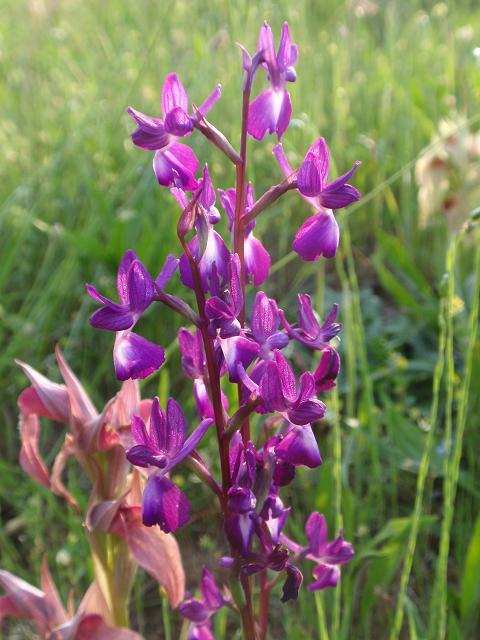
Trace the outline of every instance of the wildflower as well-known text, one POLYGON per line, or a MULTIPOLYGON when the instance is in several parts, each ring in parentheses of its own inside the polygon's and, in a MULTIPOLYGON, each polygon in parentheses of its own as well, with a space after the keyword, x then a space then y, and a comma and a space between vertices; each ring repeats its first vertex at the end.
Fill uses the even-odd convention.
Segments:
POLYGON ((305 530, 309 546, 302 547, 287 538, 282 534, 281 541, 295 553, 299 553, 317 565, 313 570, 314 582, 306 587, 311 591, 320 590, 330 586, 336 586, 340 577, 340 566, 350 560, 354 554, 353 546, 344 540, 341 532, 335 540, 329 542, 325 517, 317 512, 313 512, 306 521, 305 530))
POLYGON ((125 380, 129 378, 145 378, 163 365, 165 356, 163 348, 134 333, 132 329, 155 298, 156 288, 163 289, 171 278, 179 261, 172 256, 168 256, 162 269, 155 282, 133 251, 129 250, 124 255, 117 271, 117 289, 120 303, 116 303, 100 294, 93 285, 87 284, 86 288, 89 295, 104 306, 91 316, 90 323, 95 327, 116 332, 114 351, 114 362, 116 375, 119 380, 125 380))
POLYGON ((188 597, 179 605, 179 612, 191 622, 188 634, 188 640, 214 640, 210 618, 219 610, 228 603, 228 599, 224 596, 218 587, 212 574, 205 566, 202 571, 202 575, 200 587, 201 599, 188 597))
POLYGON ((292 369, 279 350, 274 350, 274 359, 268 362, 265 368, 265 372, 260 382, 259 393, 263 400, 264 406, 267 411, 278 411, 287 419, 295 425, 305 425, 324 416, 326 408, 324 404, 315 397, 315 383, 312 373, 304 372, 300 378, 300 390, 297 391, 296 381, 292 369))
MULTIPOLYGON (((309 149, 297 174, 297 188, 306 201, 317 211, 315 215, 307 219, 297 233, 292 245, 293 249, 306 261, 315 261, 321 256, 331 259, 336 253, 339 242, 339 228, 332 210, 342 208, 361 198, 359 191, 347 182, 353 175, 361 163, 357 161, 350 171, 327 184, 330 166, 329 151, 324 138, 319 138, 309 149)), ((282 145, 278 144, 274 149, 274 153, 281 169, 286 177, 290 176, 293 171, 284 153, 282 145)))
POLYGON ((275 46, 271 27, 265 21, 260 30, 258 45, 258 50, 263 59, 263 65, 267 71, 268 79, 272 86, 258 95, 250 104, 248 118, 248 133, 257 140, 262 140, 268 130, 271 135, 275 132, 280 140, 289 125, 292 111, 290 96, 286 88, 286 82, 295 82, 296 76, 293 66, 298 58, 298 48, 291 42, 288 24, 285 22, 282 27, 281 39, 277 53, 275 55, 275 46))
POLYGON ((183 86, 175 73, 170 73, 165 80, 162 91, 162 105, 163 119, 150 117, 130 107, 127 111, 137 125, 137 129, 132 135, 132 140, 135 145, 146 150, 155 151, 153 162, 153 168, 159 184, 166 186, 173 186, 178 179, 185 190, 193 190, 197 186, 195 175, 198 169, 198 161, 193 151, 187 146, 177 142, 178 138, 184 137, 192 133, 196 120, 201 116, 205 116, 219 99, 221 94, 221 90, 219 84, 200 107, 194 116, 188 116, 188 97, 183 86))
POLYGON ((186 434, 187 429, 184 414, 176 401, 170 398, 167 404, 166 416, 160 406, 158 398, 155 398, 151 408, 149 432, 141 416, 134 416, 132 420, 132 434, 136 444, 126 452, 127 458, 133 465, 146 468, 152 466, 160 469, 149 477, 143 496, 142 511, 143 523, 148 526, 159 524, 161 529, 167 533, 174 531, 189 520, 190 503, 186 497, 165 475, 188 456, 196 447, 213 421, 209 419, 203 420, 187 439, 186 434))
POLYGON ((334 304, 322 325, 318 321, 313 310, 310 296, 306 294, 298 294, 298 327, 294 328, 288 323, 282 310, 279 311, 284 326, 289 336, 304 345, 310 348, 322 351, 335 336, 340 332, 342 325, 335 322, 338 311, 338 305, 334 304))

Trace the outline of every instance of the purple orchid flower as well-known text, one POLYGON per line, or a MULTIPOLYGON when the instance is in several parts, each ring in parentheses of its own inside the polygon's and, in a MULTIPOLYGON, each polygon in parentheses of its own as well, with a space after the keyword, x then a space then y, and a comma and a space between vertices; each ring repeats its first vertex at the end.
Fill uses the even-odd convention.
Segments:
POLYGON ((322 325, 318 321, 313 310, 311 298, 308 294, 299 294, 297 310, 298 312, 298 327, 294 328, 288 323, 282 310, 279 311, 282 322, 289 336, 309 348, 322 351, 328 344, 340 331, 343 326, 339 323, 335 322, 338 311, 338 304, 334 304, 322 325))
POLYGON ((294 553, 303 555, 317 565, 312 571, 315 581, 306 587, 311 591, 321 590, 327 587, 336 586, 340 577, 340 566, 348 562, 353 556, 355 552, 351 544, 345 541, 341 532, 335 540, 329 542, 326 520, 324 516, 315 511, 309 517, 305 526, 305 530, 309 546, 303 547, 281 535, 281 541, 294 553))
POLYGON ((167 478, 166 474, 189 455, 196 447, 213 421, 209 419, 203 420, 187 439, 187 428, 184 414, 176 401, 170 398, 167 404, 166 416, 161 408, 157 396, 151 406, 149 432, 142 418, 134 416, 132 420, 132 435, 136 444, 125 452, 128 460, 135 466, 144 467, 156 467, 160 470, 150 475, 143 495, 142 506, 142 520, 145 525, 150 526, 157 524, 166 533, 176 530, 189 520, 190 503, 184 494, 167 478))
POLYGON ((173 186, 178 180, 186 191, 196 189, 197 184, 195 177, 199 164, 194 152, 187 146, 177 142, 178 138, 185 137, 191 133, 198 118, 206 115, 218 100, 221 94, 221 89, 219 84, 200 107, 194 116, 188 115, 188 97, 183 86, 175 73, 170 73, 165 80, 162 91, 162 105, 163 119, 148 116, 130 107, 127 111, 138 127, 132 135, 132 140, 135 145, 145 150, 154 151, 153 168, 159 184, 166 186, 173 186))
POLYGON ((248 118, 248 134, 258 140, 262 139, 268 131, 271 135, 275 132, 280 140, 289 125, 292 111, 290 96, 286 88, 286 82, 295 82, 296 76, 293 66, 298 58, 298 49, 291 41, 288 24, 285 22, 282 27, 281 39, 277 53, 275 55, 275 45, 272 30, 268 23, 264 22, 260 30, 258 45, 258 52, 262 55, 264 67, 267 71, 268 79, 272 86, 258 95, 250 104, 248 118))
MULTIPOLYGON (((342 208, 360 199, 361 195, 357 189, 347 183, 361 163, 357 161, 350 171, 327 184, 330 164, 328 147, 324 138, 319 138, 310 148, 306 155, 297 175, 297 187, 303 198, 318 212, 306 220, 297 233, 292 246, 295 251, 306 261, 315 261, 321 256, 328 258, 334 257, 338 248, 339 240, 339 228, 332 210, 342 208)), ((281 169, 286 177, 290 176, 293 172, 280 143, 274 149, 274 154, 281 169)))
POLYGON ((117 274, 117 289, 120 303, 116 303, 100 294, 93 285, 86 284, 87 293, 104 306, 92 314, 90 321, 91 325, 98 328, 117 332, 114 349, 114 362, 116 375, 119 380, 145 378, 162 366, 165 360, 165 354, 163 348, 134 333, 132 329, 155 298, 156 288, 163 290, 177 268, 178 260, 172 255, 168 256, 160 273, 154 282, 147 270, 133 251, 127 250, 120 263, 117 274))
MULTIPOLYGON (((253 234, 256 223, 255 219, 244 228, 244 249, 245 271, 247 279, 256 286, 259 286, 268 278, 270 269, 270 256, 263 245, 253 234)), ((223 208, 227 214, 229 231, 233 234, 235 215, 236 190, 233 187, 225 191, 218 188, 218 191, 223 208)), ((253 205, 255 200, 252 184, 248 182, 246 196, 246 214, 249 210, 253 205)))
POLYGON ((325 405, 315 397, 315 383, 312 373, 304 372, 300 378, 300 389, 297 393, 295 376, 290 366, 279 350, 274 350, 274 359, 268 362, 259 385, 259 393, 263 400, 264 406, 267 411, 279 411, 287 420, 296 425, 305 425, 324 416, 326 409, 325 405))
MULTIPOLYGON (((200 418, 214 418, 214 412, 212 404, 209 397, 204 378, 206 367, 206 362, 202 343, 201 332, 197 329, 194 335, 187 329, 182 327, 178 333, 178 337, 179 345, 182 356, 182 367, 186 375, 194 381, 193 391, 196 404, 197 412, 200 418)), ((225 410, 228 411, 229 404, 226 395, 222 392, 222 403, 225 410)))
POLYGON ((211 622, 211 618, 218 610, 227 605, 229 601, 222 593, 217 585, 213 576, 205 566, 202 571, 202 575, 200 588, 201 594, 201 598, 199 599, 188 597, 179 605, 179 612, 186 618, 192 622, 188 632, 187 640, 214 640, 211 622))

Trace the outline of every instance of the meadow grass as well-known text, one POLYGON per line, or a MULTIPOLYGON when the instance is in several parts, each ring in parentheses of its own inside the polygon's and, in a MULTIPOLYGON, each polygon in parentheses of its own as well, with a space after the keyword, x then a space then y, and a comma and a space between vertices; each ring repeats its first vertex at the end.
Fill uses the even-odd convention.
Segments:
MULTIPOLYGON (((268 291, 292 315, 296 290, 312 292, 320 308, 339 300, 344 326, 341 345, 343 368, 337 392, 327 395, 328 417, 316 430, 325 464, 318 470, 301 474, 289 497, 295 508, 289 532, 301 538, 306 515, 314 509, 324 512, 335 531, 342 526, 358 555, 344 571, 340 588, 315 597, 305 590, 297 603, 273 606, 274 637, 327 639, 478 638, 480 591, 480 497, 479 482, 480 347, 477 336, 479 284, 478 231, 472 227, 458 240, 449 240, 442 222, 420 230, 413 166, 430 143, 439 121, 454 111, 465 115, 474 129, 479 122, 480 58, 473 53, 480 44, 480 8, 475 1, 380 0, 375 15, 361 15, 371 3, 330 0, 203 2, 3 0, 0 27, 0 295, 0 389, 3 425, 0 435, 0 545, 2 566, 37 584, 41 555, 45 552, 65 598, 71 587, 77 598, 92 574, 81 526, 60 500, 34 485, 19 471, 16 397, 26 382, 12 363, 17 356, 56 379, 53 350, 57 341, 99 406, 117 390, 111 363, 112 336, 90 329, 87 317, 94 307, 84 294, 84 282, 93 281, 104 291, 113 291, 116 266, 126 248, 134 248, 153 272, 170 252, 178 253, 175 237, 177 209, 169 194, 155 186, 149 155, 133 148, 128 136, 133 127, 124 110, 129 103, 152 115, 159 114, 162 79, 169 70, 177 70, 193 99, 200 102, 219 80, 224 93, 211 118, 237 145, 239 133, 241 71, 237 40, 253 49, 262 19, 268 19, 276 32, 285 18, 300 49, 297 83, 291 88, 295 119, 283 142, 292 164, 297 166, 314 137, 325 135, 340 173, 359 158, 363 163, 355 182, 365 197, 339 217, 343 237, 338 257, 322 266, 301 263, 290 251, 291 239, 308 211, 293 194, 260 218, 257 229, 274 260, 268 291)), ((146 335, 168 347, 171 367, 145 384, 143 393, 180 396, 193 411, 193 402, 180 374, 175 338, 177 327, 165 311, 142 320, 146 335)), ((161 604, 156 586, 143 575, 135 587, 132 618, 147 638, 177 637, 180 619, 161 604)), ((190 584, 196 585, 199 565, 210 557, 219 533, 207 497, 200 492, 195 504, 201 518, 179 534, 190 584)), ((249 144, 250 174, 259 192, 280 175, 269 151, 268 145, 249 144)), ((233 185, 233 173, 207 143, 196 138, 193 145, 201 161, 208 159, 214 183, 223 188, 233 185)), ((64 436, 53 425, 42 434, 51 464, 64 436)), ((67 485, 82 502, 83 481, 71 466, 67 485)), ((217 637, 234 637, 223 614, 216 621, 217 637)), ((298 366, 311 366, 307 353, 299 352, 298 366)))

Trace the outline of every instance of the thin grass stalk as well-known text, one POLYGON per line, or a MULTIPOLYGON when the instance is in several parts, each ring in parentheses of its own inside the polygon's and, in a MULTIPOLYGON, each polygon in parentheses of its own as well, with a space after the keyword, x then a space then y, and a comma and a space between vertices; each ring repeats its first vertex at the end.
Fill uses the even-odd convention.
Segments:
MULTIPOLYGON (((338 388, 334 387, 332 394, 333 432, 333 438, 334 442, 333 449, 333 471, 335 491, 335 513, 334 517, 335 535, 343 526, 342 501, 342 474, 341 459, 342 451, 338 388)), ((334 591, 334 602, 332 616, 332 635, 335 640, 339 637, 342 587, 341 580, 334 591)))
POLYGON ((459 406, 455 424, 456 428, 452 459, 449 466, 449 473, 445 483, 444 515, 442 522, 439 560, 437 565, 438 603, 438 634, 431 637, 440 640, 446 637, 447 615, 447 603, 446 590, 448 558, 450 545, 450 529, 452 524, 462 451, 468 411, 468 406, 474 354, 478 331, 480 288, 480 246, 477 242, 474 271, 475 277, 472 300, 472 307, 469 320, 469 339, 465 359, 465 369, 460 394, 459 406))
POLYGON ((367 422, 371 437, 370 450, 374 482, 368 484, 372 488, 372 494, 376 501, 376 507, 377 517, 381 519, 383 511, 383 498, 379 446, 379 426, 375 406, 372 381, 369 369, 365 332, 363 324, 358 283, 352 250, 348 225, 344 218, 342 229, 348 276, 352 293, 352 303, 354 315, 354 326, 356 341, 359 347, 358 354, 367 422))
POLYGON ((338 256, 335 262, 338 276, 342 287, 342 304, 341 311, 345 326, 344 333, 346 345, 345 352, 345 365, 347 384, 345 412, 347 417, 352 418, 355 414, 356 382, 356 347, 353 327, 354 323, 352 304, 352 297, 348 277, 345 270, 343 262, 343 251, 340 251, 338 256))
POLYGON ((407 549, 401 576, 398 596, 395 610, 393 626, 390 635, 390 640, 398 640, 402 629, 407 589, 412 567, 421 518, 425 487, 434 441, 435 426, 437 421, 440 391, 445 362, 446 324, 445 299, 440 300, 438 323, 439 323, 438 356, 433 378, 433 396, 430 414, 430 426, 427 436, 417 479, 416 494, 410 531, 407 545, 407 549))
POLYGON ((323 594, 319 591, 315 591, 315 601, 317 613, 317 622, 318 634, 319 640, 330 640, 327 624, 325 612, 323 604, 323 594))
POLYGON ((436 564, 436 572, 430 607, 430 617, 428 629, 428 639, 433 640, 440 640, 445 636, 436 634, 440 629, 443 612, 446 607, 446 589, 445 585, 447 569, 448 549, 449 532, 445 530, 447 506, 452 500, 451 492, 452 488, 450 479, 451 471, 452 429, 452 418, 455 368, 454 363, 454 340, 453 307, 455 291, 455 281, 454 274, 457 243, 457 238, 454 238, 449 246, 446 265, 447 271, 446 324, 446 347, 445 352, 446 368, 445 385, 446 389, 444 447, 443 474, 443 516, 441 530, 440 552, 436 564))

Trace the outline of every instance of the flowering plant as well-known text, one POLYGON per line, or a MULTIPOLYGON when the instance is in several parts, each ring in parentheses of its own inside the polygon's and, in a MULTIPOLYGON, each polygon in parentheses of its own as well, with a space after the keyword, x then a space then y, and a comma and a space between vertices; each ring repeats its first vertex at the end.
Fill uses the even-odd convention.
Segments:
MULTIPOLYGON (((169 598, 188 622, 188 639, 213 639, 212 615, 225 606, 239 615, 245 639, 266 638, 270 594, 277 583, 282 582, 282 602, 297 598, 303 579, 299 565, 305 558, 313 563, 313 579, 306 588, 314 591, 337 585, 341 567, 355 552, 341 534, 329 542, 325 517, 314 511, 305 523, 306 543, 295 542, 283 532, 291 514, 280 494, 294 479, 297 467, 315 468, 323 464, 311 424, 325 416, 326 406, 316 395, 334 387, 341 362, 332 342, 342 327, 336 322, 337 304, 320 323, 308 294, 299 294, 296 324, 262 289, 251 296, 249 288, 263 286, 270 273, 270 255, 254 232, 258 216, 290 190, 297 190, 315 212, 301 225, 293 241, 293 248, 304 261, 334 257, 339 243, 339 228, 333 212, 361 198, 359 192, 349 183, 359 163, 337 179, 329 179, 329 150, 323 137, 313 142, 298 170, 291 167, 280 141, 288 128, 293 110, 287 84, 296 80, 297 47, 291 41, 288 23, 283 25, 277 51, 270 25, 263 23, 254 55, 241 47, 243 59, 242 115, 239 151, 205 118, 222 95, 219 84, 199 107, 189 107, 188 95, 175 72, 166 76, 162 92, 162 117, 150 117, 131 107, 127 110, 137 126, 131 137, 135 146, 153 153, 153 168, 158 183, 170 190, 181 210, 176 229, 182 253, 179 258, 169 256, 155 280, 133 251, 126 252, 119 266, 117 277, 118 303, 104 296, 91 284, 86 292, 101 306, 91 317, 92 326, 116 333, 113 356, 116 377, 124 382, 123 393, 134 394, 134 380, 145 378, 164 365, 166 351, 133 331, 147 309, 160 302, 189 324, 177 332, 184 374, 192 381, 198 424, 189 435, 182 407, 171 397, 164 408, 157 397, 152 402, 129 401, 120 425, 103 431, 100 418, 91 416, 88 433, 74 435, 71 445, 88 472, 92 470, 88 454, 95 446, 111 455, 119 449, 112 467, 134 466, 126 485, 103 492, 101 499, 91 499, 88 518, 93 530, 121 537, 129 543, 129 529, 144 537, 153 531, 148 550, 140 560, 130 546, 137 561, 167 586, 169 579, 152 569, 158 544, 190 520, 190 499, 167 475, 180 463, 187 463, 218 499, 228 550, 217 562, 229 584, 220 589, 210 569, 203 569, 199 599, 189 594, 169 598), (276 135, 278 142, 273 151, 283 177, 257 199, 252 184, 247 181, 247 135, 261 141, 267 134, 276 135), (215 189, 206 163, 198 176, 200 164, 192 148, 180 141, 196 131, 203 135, 233 164, 236 174, 235 188, 215 189), (320 352, 320 361, 314 372, 302 372, 299 380, 286 355, 291 341, 320 352), (208 431, 215 431, 220 464, 220 477, 216 477, 199 448, 208 431), (168 283, 178 270, 181 283, 195 294, 196 308, 168 292, 168 283), (269 86, 251 101, 252 82, 264 70, 269 86), (222 217, 217 206, 217 197, 226 215, 229 238, 223 238, 217 227, 222 217), (238 401, 231 407, 223 390, 234 384, 238 401)), ((41 483, 47 479, 33 452, 30 460, 41 483)), ((26 369, 38 396, 50 411, 39 390, 43 385, 26 369)), ((92 471, 96 498, 100 480, 92 471)))

